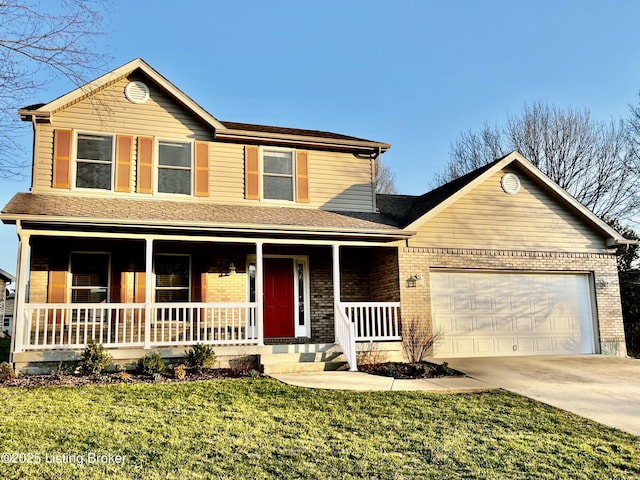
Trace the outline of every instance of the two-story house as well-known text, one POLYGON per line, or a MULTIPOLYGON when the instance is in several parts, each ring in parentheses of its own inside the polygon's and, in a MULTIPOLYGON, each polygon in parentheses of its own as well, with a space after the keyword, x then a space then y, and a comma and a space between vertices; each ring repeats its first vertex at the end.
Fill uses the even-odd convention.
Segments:
POLYGON ((615 255, 617 247, 629 243, 516 152, 422 196, 375 195, 375 160, 391 147, 385 143, 327 132, 219 121, 142 60, 137 59, 47 104, 32 105, 18 111, 34 127, 32 192, 17 194, 1 211, 2 222, 15 225, 20 239, 12 359, 18 369, 37 368, 51 362, 76 359, 89 338, 113 349, 114 358, 126 364, 155 349, 168 356, 181 356, 186 346, 201 343, 213 344, 220 359, 259 354, 266 367, 276 351, 291 355, 342 352, 353 370, 357 346, 371 341, 388 354, 399 354, 403 320, 416 319, 442 335, 436 354, 442 357, 453 356, 573 353, 625 353, 615 255))

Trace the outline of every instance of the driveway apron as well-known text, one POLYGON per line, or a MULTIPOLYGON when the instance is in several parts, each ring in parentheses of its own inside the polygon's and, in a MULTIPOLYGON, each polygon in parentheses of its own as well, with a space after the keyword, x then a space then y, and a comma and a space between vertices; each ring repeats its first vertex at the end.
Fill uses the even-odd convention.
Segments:
POLYGON ((569 356, 533 356, 445 359, 450 366, 488 384, 511 391, 610 426, 635 434, 640 436, 640 360, 635 359, 596 355, 573 355, 569 356))

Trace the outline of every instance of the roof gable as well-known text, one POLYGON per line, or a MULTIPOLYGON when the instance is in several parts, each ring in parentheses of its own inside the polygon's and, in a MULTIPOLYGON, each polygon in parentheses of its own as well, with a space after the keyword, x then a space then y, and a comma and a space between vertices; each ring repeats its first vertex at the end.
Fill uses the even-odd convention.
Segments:
POLYGON ((35 104, 19 109, 19 113, 23 120, 30 121, 34 119, 38 122, 50 122, 52 114, 102 89, 135 72, 141 72, 174 100, 186 108, 216 132, 217 137, 221 140, 236 142, 261 143, 266 140, 272 143, 283 145, 306 145, 324 148, 351 151, 368 155, 376 155, 390 149, 390 144, 325 131, 309 130, 232 122, 222 122, 218 120, 172 83, 139 57, 108 73, 46 104, 35 104))
POLYGON ((181 104, 214 129, 225 128, 224 125, 158 72, 139 57, 108 73, 46 104, 33 105, 19 110, 20 116, 33 116, 39 121, 47 121, 53 113, 65 108, 76 101, 101 89, 136 71, 140 71, 177 102, 181 104))
POLYGON ((410 208, 406 213, 404 225, 407 230, 414 231, 418 229, 465 195, 504 168, 510 166, 514 166, 543 186, 556 200, 579 217, 584 222, 607 238, 610 245, 616 245, 633 243, 621 235, 579 202, 526 159, 519 153, 515 151, 466 175, 415 198, 410 208))

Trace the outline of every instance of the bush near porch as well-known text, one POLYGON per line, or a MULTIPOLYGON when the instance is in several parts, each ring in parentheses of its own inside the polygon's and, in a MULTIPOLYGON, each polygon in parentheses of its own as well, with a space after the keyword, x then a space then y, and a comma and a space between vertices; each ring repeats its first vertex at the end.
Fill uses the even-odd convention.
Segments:
POLYGON ((304 478, 569 478, 573 479, 630 478, 640 477, 640 446, 636 437, 504 391, 472 394, 434 394, 414 392, 349 392, 310 390, 286 386, 271 379, 238 379, 170 384, 140 384, 93 387, 0 388, 0 452, 9 452, 9 461, 0 462, 0 479, 32 478, 304 478), (86 464, 88 454, 123 456, 122 463, 86 464), (40 463, 11 463, 12 453, 39 454, 40 463), (84 465, 67 462, 44 462, 45 458, 64 455, 84 458, 84 465))

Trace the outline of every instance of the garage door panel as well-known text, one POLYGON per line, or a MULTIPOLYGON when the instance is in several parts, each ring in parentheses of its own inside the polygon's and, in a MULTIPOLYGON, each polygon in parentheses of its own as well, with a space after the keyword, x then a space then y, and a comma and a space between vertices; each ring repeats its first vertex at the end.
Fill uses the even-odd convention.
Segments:
POLYGON ((494 333, 498 334, 504 332, 513 332, 514 328, 513 327, 513 317, 509 316, 495 316, 493 321, 494 325, 494 333))
POLYGON ((474 343, 475 343, 473 338, 457 338, 454 342, 455 351, 461 353, 459 354, 467 356, 472 355, 476 351, 474 343))
POLYGON ((594 347, 590 282, 587 274, 528 273, 506 272, 431 272, 431 282, 434 328, 443 333, 443 340, 437 346, 436 356, 472 356, 581 353, 593 353, 594 347))
POLYGON ((474 325, 473 318, 469 317, 453 317, 452 321, 453 327, 453 331, 463 334, 472 333, 475 331, 474 325))
POLYGON ((491 356, 490 355, 494 354, 495 350, 495 343, 494 338, 488 337, 490 338, 477 338, 477 353, 491 356))

